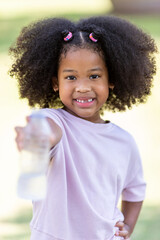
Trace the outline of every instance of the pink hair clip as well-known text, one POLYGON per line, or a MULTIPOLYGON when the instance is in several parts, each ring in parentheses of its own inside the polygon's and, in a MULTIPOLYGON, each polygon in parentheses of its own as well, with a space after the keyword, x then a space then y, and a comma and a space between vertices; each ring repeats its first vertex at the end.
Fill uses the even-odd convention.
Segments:
POLYGON ((73 35, 72 34, 70 31, 66 37, 64 37, 64 41, 67 41, 71 39, 73 35))
POLYGON ((97 42, 98 40, 99 39, 95 39, 93 36, 93 33, 90 33, 89 37, 93 42, 97 42))

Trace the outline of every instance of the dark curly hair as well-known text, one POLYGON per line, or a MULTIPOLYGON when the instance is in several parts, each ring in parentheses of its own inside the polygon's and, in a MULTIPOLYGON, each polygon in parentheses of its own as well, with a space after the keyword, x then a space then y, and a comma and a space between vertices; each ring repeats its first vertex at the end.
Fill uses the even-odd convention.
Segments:
POLYGON ((44 19, 31 24, 27 27, 23 28, 14 46, 10 48, 9 52, 15 57, 15 61, 9 72, 10 76, 14 76, 18 79, 20 96, 22 98, 27 98, 30 106, 38 106, 42 108, 53 107, 58 107, 62 106, 58 92, 53 91, 52 78, 56 76, 62 53, 66 53, 71 47, 86 48, 90 48, 97 52, 101 52, 104 58, 109 75, 109 82, 114 85, 114 89, 110 91, 109 98, 101 110, 102 112, 106 109, 114 111, 124 111, 129 108, 134 104, 140 103, 144 103, 151 91, 153 76, 156 72, 156 66, 155 59, 153 54, 157 52, 157 48, 153 39, 147 34, 143 32, 135 26, 127 21, 117 17, 111 16, 102 16, 98 17, 93 17, 75 22, 62 18, 54 18, 44 19), (68 31, 72 32, 73 36, 69 41, 64 41, 64 34, 68 31), (94 42, 89 38, 89 34, 93 32, 98 41, 94 42))

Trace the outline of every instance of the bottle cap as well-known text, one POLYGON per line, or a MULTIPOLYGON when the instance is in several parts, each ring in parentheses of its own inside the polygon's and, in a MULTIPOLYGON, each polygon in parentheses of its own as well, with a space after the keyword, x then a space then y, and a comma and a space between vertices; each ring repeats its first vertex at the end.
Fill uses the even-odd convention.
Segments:
POLYGON ((33 118, 41 118, 41 119, 46 117, 42 114, 43 113, 38 110, 35 110, 31 113, 30 117, 33 118))

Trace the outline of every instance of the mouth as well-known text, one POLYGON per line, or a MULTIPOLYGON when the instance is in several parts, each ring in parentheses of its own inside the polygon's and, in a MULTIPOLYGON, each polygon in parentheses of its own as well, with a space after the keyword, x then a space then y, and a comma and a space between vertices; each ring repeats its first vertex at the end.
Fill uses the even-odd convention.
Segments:
POLYGON ((76 99, 74 100, 80 103, 89 103, 93 101, 94 99, 95 98, 92 98, 88 99, 76 99))
POLYGON ((95 98, 78 98, 74 99, 75 103, 79 106, 77 107, 87 108, 91 107, 94 103, 95 102, 95 98))

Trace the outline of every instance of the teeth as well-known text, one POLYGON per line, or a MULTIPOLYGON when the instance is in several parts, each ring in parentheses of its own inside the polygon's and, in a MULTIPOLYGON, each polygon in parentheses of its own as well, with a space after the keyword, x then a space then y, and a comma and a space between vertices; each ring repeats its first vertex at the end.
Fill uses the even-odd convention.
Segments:
POLYGON ((93 101, 93 99, 83 100, 76 99, 76 101, 82 103, 89 102, 93 101))

